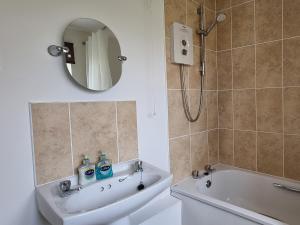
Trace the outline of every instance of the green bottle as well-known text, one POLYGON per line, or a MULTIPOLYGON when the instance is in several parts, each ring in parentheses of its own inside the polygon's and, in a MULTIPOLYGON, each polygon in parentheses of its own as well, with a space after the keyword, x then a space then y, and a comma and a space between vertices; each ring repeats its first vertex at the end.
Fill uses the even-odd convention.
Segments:
POLYGON ((99 160, 96 164, 96 179, 99 180, 108 178, 113 176, 112 165, 111 160, 107 159, 105 154, 103 153, 100 154, 99 160))

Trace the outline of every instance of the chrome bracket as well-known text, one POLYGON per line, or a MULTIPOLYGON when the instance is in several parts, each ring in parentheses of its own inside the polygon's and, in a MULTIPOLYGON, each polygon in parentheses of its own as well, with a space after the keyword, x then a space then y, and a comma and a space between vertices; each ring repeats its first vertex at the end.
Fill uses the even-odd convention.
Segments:
POLYGON ((48 52, 50 55, 55 57, 60 56, 63 54, 67 54, 69 52, 69 48, 64 46, 52 45, 51 44, 48 48, 48 52))

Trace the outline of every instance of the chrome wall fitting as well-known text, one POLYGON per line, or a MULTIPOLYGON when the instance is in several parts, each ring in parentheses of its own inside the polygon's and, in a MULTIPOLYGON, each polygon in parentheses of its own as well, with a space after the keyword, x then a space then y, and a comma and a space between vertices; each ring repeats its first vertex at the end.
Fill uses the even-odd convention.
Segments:
POLYGON ((69 48, 64 46, 50 45, 48 48, 48 52, 50 55, 55 57, 60 56, 63 54, 65 54, 69 52, 69 48))

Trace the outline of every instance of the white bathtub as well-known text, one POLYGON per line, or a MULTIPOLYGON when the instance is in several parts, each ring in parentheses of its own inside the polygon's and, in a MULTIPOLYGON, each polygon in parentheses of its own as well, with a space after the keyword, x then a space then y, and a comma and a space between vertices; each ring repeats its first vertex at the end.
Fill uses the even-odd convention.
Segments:
POLYGON ((276 183, 300 189, 300 183, 289 180, 257 173, 222 165, 216 165, 212 176, 212 184, 210 188, 205 187, 207 180, 211 179, 211 175, 197 180, 190 177, 175 185, 171 189, 173 196, 182 200, 182 225, 255 225, 259 224, 274 225, 281 225, 285 224, 294 225, 300 225, 300 193, 286 190, 274 186, 273 183, 276 183))

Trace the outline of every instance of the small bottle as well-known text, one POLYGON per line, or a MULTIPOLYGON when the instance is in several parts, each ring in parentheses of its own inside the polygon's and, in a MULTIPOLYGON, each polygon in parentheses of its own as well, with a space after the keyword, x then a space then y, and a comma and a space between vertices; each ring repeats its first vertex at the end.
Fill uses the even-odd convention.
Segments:
POLYGON ((89 183, 94 182, 96 180, 95 173, 95 165, 90 163, 89 157, 85 155, 83 161, 82 160, 82 165, 78 168, 79 176, 79 185, 85 185, 89 183))
POLYGON ((96 163, 96 179, 99 180, 111 177, 113 176, 112 165, 111 160, 107 159, 105 154, 101 153, 98 163, 96 163))

